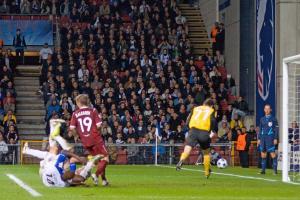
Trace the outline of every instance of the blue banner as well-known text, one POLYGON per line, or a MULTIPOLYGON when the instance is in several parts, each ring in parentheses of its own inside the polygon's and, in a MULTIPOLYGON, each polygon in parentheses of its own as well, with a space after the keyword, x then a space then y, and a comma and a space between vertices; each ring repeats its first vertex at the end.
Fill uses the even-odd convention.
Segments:
POLYGON ((21 29, 21 32, 25 39, 27 45, 43 45, 44 43, 48 43, 49 45, 53 45, 53 31, 52 22, 47 20, 0 20, 0 39, 4 40, 4 45, 12 45, 13 43, 13 38, 16 34, 16 29, 21 29))
POLYGON ((270 104, 273 111, 273 115, 276 115, 275 111, 276 105, 276 82, 275 53, 275 0, 256 0, 256 73, 257 77, 256 81, 256 121, 257 125, 262 116, 264 116, 264 104, 270 104))

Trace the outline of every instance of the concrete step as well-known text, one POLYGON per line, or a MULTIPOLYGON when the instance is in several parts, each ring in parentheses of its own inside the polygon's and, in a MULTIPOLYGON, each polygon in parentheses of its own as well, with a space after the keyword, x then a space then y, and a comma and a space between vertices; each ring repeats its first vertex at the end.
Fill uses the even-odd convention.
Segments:
MULTIPOLYGON (((43 104, 43 100, 38 96, 34 97, 18 97, 17 99, 17 103, 32 104, 30 103, 35 104, 43 104)), ((30 107, 26 108, 28 109, 29 108, 30 110, 30 107)))
POLYGON ((37 77, 23 77, 19 76, 17 77, 16 78, 15 76, 14 81, 23 81, 32 80, 39 81, 39 78, 37 77))
POLYGON ((18 116, 17 119, 20 125, 21 124, 42 124, 46 123, 44 121, 44 116, 18 116))
POLYGON ((45 124, 18 124, 18 129, 24 129, 39 130, 44 130, 46 126, 45 124))
POLYGON ((42 139, 46 136, 45 132, 42 134, 32 134, 30 133, 20 134, 20 139, 23 140, 44 140, 42 139))
POLYGON ((207 37, 206 38, 208 37, 207 33, 203 32, 191 32, 191 34, 190 32, 188 36, 191 38, 196 37, 201 37, 199 38, 203 37, 207 37))
POLYGON ((201 18, 197 16, 196 17, 194 16, 186 16, 188 22, 191 23, 198 22, 203 23, 203 22, 202 18, 201 18))
POLYGON ((29 134, 34 135, 45 135, 45 129, 41 130, 26 129, 18 129, 20 135, 25 135, 29 134))
POLYGON ((19 91, 33 91, 31 92, 35 91, 35 92, 39 90, 39 86, 38 85, 34 86, 33 85, 29 86, 19 86, 21 85, 15 87, 15 88, 18 94, 19 91))
POLYGON ((18 98, 19 97, 39 97, 41 96, 36 94, 36 90, 34 91, 29 90, 31 91, 26 91, 21 90, 17 91, 18 98))
POLYGON ((26 72, 20 72, 19 74, 24 77, 35 77, 36 78, 40 76, 40 73, 28 72, 24 73, 26 72))
POLYGON ((23 109, 25 110, 17 110, 16 115, 19 116, 45 116, 46 112, 45 109, 37 110, 25 109, 27 110, 23 109))
POLYGON ((199 39, 197 40, 189 40, 193 43, 191 44, 202 44, 206 45, 206 44, 210 45, 211 44, 209 40, 203 40, 199 39))
POLYGON ((202 27, 206 25, 202 22, 190 22, 192 23, 188 23, 188 27, 202 27))
POLYGON ((19 71, 34 71, 39 72, 41 67, 40 65, 35 65, 37 66, 31 65, 20 65, 15 68, 19 71))
POLYGON ((205 26, 189 26, 189 30, 190 32, 197 31, 206 31, 205 26))
POLYGON ((16 86, 21 85, 39 85, 39 80, 34 79, 32 80, 21 80, 17 79, 17 81, 15 78, 14 82, 16 86))
POLYGON ((20 103, 16 105, 18 111, 19 110, 28 110, 26 109, 30 108, 30 110, 45 110, 44 104, 43 103, 41 104, 35 104, 27 103, 23 102, 21 105, 20 103))

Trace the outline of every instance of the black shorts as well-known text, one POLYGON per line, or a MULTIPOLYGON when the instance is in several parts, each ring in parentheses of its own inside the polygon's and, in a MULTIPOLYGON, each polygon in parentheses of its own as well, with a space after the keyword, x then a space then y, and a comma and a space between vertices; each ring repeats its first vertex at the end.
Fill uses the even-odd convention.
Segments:
POLYGON ((195 128, 191 128, 189 132, 188 136, 186 140, 187 141, 187 145, 194 147, 198 144, 200 144, 200 147, 204 150, 209 148, 211 140, 210 135, 208 131, 200 130, 195 128))

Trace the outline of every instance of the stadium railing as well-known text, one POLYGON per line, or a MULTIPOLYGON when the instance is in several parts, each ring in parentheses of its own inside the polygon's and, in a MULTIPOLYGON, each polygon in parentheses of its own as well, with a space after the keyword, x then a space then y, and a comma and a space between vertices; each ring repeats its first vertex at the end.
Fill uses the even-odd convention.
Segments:
MULTIPOLYGON (((153 144, 108 144, 107 147, 110 159, 110 164, 176 164, 184 148, 183 144, 157 144, 159 145, 153 144)), ((34 164, 39 163, 39 160, 31 156, 22 155, 21 150, 25 142, 28 142, 31 148, 41 150, 47 151, 48 143, 47 141, 31 141, 21 140, 19 144, 7 144, 7 152, 0 147, 0 164, 34 164)), ((213 150, 211 153, 212 157, 212 160, 222 157, 226 159, 231 166, 239 166, 239 157, 235 142, 228 142, 226 143, 212 143, 211 146, 213 150)), ((200 147, 195 147, 192 151, 190 156, 187 160, 185 164, 194 165, 202 164, 202 155, 200 147)), ((257 151, 256 142, 252 142, 249 151, 249 166, 257 166, 259 159, 259 152, 257 151)), ((75 152, 80 155, 84 155, 87 153, 80 143, 74 145, 75 152)))
POLYGON ((12 164, 12 165, 20 163, 19 162, 20 148, 20 144, 5 144, 0 146, 0 164, 12 164))

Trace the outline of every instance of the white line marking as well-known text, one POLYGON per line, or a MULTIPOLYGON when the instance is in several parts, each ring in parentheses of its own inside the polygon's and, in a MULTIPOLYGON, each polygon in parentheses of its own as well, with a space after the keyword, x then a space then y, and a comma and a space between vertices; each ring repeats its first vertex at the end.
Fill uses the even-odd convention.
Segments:
POLYGON ((26 184, 21 180, 12 174, 5 174, 18 185, 29 193, 33 196, 35 197, 42 196, 41 194, 26 184))
MULTIPOLYGON (((258 180, 262 180, 272 182, 277 182, 280 180, 269 179, 257 177, 249 176, 238 175, 229 173, 212 172, 212 174, 222 175, 224 176, 228 176, 240 178, 249 179, 258 180)), ((190 171, 201 172, 205 172, 202 170, 198 170, 186 168, 182 168, 182 170, 190 171)), ((175 169, 175 167, 161 165, 157 165, 158 167, 162 167, 175 169)))

